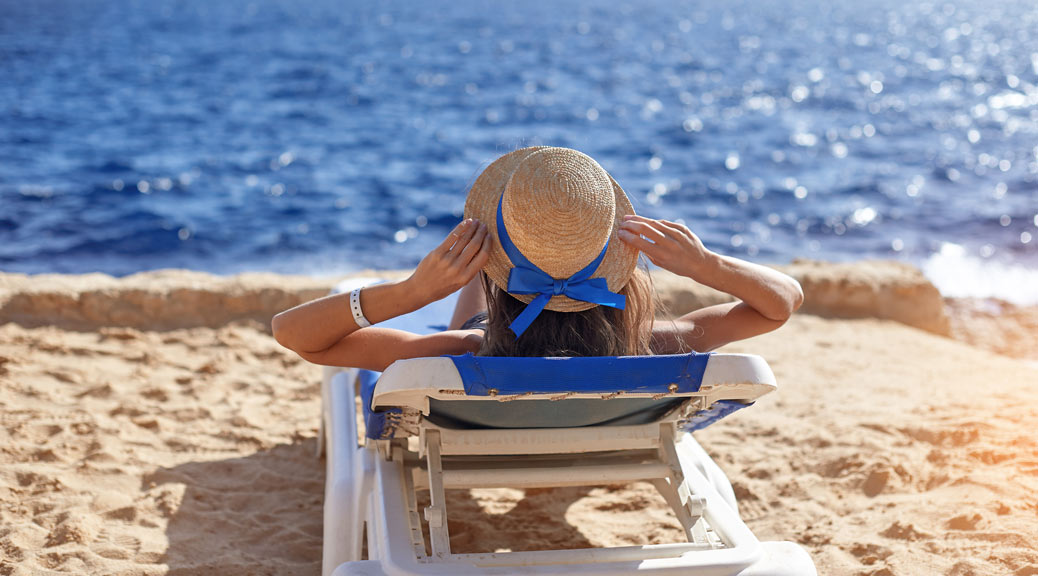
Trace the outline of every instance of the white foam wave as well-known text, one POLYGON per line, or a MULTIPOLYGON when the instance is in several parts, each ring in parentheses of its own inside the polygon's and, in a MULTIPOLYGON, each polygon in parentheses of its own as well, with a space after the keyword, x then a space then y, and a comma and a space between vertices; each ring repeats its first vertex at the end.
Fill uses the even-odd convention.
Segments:
POLYGON ((945 297, 999 298, 1019 305, 1038 305, 1038 269, 1029 268, 980 258, 971 255, 960 245, 945 242, 939 251, 922 263, 923 272, 945 297))

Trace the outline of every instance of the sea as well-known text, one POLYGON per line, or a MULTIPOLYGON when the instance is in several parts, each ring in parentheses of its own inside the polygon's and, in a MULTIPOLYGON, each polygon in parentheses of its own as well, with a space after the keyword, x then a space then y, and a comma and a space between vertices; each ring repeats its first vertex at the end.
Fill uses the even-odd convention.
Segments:
POLYGON ((1038 4, 1032 0, 905 2, 900 0, 678 1, 525 0, 521 2, 280 0, 0 0, 0 271, 27 273, 105 273, 120 276, 158 268, 186 268, 222 274, 257 271, 325 276, 360 270, 412 268, 460 219, 467 189, 484 166, 505 152, 527 145, 569 146, 591 155, 620 183, 641 215, 683 221, 717 252, 778 265, 802 258, 831 260, 896 259, 919 265, 946 295, 992 297, 1028 304, 1038 303, 1038 4))

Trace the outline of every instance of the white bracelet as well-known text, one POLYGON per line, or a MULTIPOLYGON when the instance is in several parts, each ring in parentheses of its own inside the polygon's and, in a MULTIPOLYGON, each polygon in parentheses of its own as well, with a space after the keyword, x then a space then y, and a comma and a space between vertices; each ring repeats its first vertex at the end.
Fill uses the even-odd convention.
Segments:
POLYGON ((360 301, 360 296, 361 288, 355 288, 350 295, 350 307, 354 318, 358 326, 362 328, 368 327, 372 324, 367 320, 362 311, 360 301))

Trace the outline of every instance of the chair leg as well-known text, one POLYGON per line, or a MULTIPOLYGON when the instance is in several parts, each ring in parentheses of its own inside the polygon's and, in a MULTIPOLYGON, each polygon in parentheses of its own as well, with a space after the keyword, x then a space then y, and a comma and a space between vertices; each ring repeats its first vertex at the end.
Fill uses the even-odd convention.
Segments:
MULTIPOLYGON (((415 557, 419 558, 427 556, 418 509, 416 490, 412 468, 404 464, 403 480, 404 486, 405 502, 410 530, 412 547, 415 557)), ((399 447, 393 447, 393 458, 399 462, 404 463, 403 449, 399 447)))
POLYGON ((689 456, 699 470, 710 482, 730 507, 738 514, 738 503, 731 484, 726 475, 695 439, 692 434, 684 432, 676 448, 689 456))
POLYGON ((431 545, 433 555, 439 558, 450 556, 450 548, 446 509, 445 494, 443 483, 442 465, 440 451, 440 433, 436 430, 428 430, 425 435, 426 447, 426 456, 429 479, 431 505, 424 510, 425 517, 429 525, 431 545))
POLYGON ((677 494, 671 483, 672 479, 653 479, 652 482, 657 490, 674 512, 685 533, 687 540, 692 543, 694 537, 693 532, 693 523, 691 518, 685 511, 677 494))
POLYGON ((361 532, 364 520, 364 501, 371 479, 365 461, 371 458, 357 446, 356 419, 353 402, 356 371, 335 371, 322 385, 323 405, 322 409, 323 439, 320 443, 326 452, 326 471, 324 513, 323 574, 327 576, 342 562, 359 560, 363 535, 361 532))
POLYGON ((706 503, 706 499, 694 493, 690 484, 685 478, 674 441, 676 431, 673 423, 663 423, 660 428, 660 445, 659 454, 664 463, 669 467, 671 472, 666 480, 660 479, 653 482, 657 489, 673 509, 690 542, 703 543, 708 541, 702 518, 706 503))

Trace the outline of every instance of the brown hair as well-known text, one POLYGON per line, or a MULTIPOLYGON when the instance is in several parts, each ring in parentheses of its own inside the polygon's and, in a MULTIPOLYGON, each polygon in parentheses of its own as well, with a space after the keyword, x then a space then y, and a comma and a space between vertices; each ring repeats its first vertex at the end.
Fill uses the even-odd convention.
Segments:
POLYGON ((618 293, 627 297, 624 311, 599 305, 580 312, 560 312, 544 309, 518 339, 508 326, 525 308, 526 304, 508 294, 481 272, 488 305, 487 329, 479 352, 481 356, 618 356, 651 354, 650 341, 653 321, 659 302, 647 273, 636 267, 627 284, 618 293))

